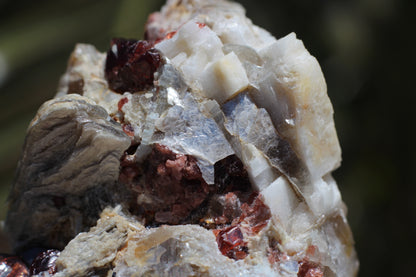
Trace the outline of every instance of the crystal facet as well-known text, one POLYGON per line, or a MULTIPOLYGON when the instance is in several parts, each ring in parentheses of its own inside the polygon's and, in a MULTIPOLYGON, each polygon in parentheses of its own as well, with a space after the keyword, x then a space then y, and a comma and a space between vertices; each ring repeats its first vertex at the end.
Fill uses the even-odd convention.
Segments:
POLYGON ((105 76, 110 88, 115 91, 121 93, 128 91, 132 92, 141 91, 153 85, 153 77, 154 73, 159 67, 161 62, 161 58, 159 54, 156 50, 151 48, 151 44, 146 41, 139 41, 120 39, 113 39, 111 43, 111 47, 107 54, 105 69, 105 76))

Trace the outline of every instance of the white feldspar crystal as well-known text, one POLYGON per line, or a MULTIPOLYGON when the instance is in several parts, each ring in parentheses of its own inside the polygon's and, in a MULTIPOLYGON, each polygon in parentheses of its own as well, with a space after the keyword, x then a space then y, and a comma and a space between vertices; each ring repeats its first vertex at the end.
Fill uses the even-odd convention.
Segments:
MULTIPOLYGON (((283 128, 279 130, 283 136, 291 138, 293 145, 307 165, 313 181, 321 177, 339 166, 341 158, 341 152, 332 118, 333 114, 333 109, 327 94, 326 84, 320 67, 316 59, 308 53, 301 40, 296 39, 296 35, 293 33, 260 50, 259 54, 265 62, 265 68, 273 73, 275 77, 274 84, 270 84, 272 91, 261 91, 266 95, 262 100, 258 99, 258 105, 265 107, 269 111, 276 109, 277 103, 270 101, 273 96, 267 97, 268 93, 282 95, 279 100, 284 101, 289 105, 293 105, 294 115, 294 128, 283 128)), ((276 126, 283 125, 285 119, 277 116, 273 118, 276 126)))
POLYGON ((293 214, 296 208, 300 202, 293 190, 292 190, 288 181, 284 177, 280 177, 275 180, 266 188, 261 191, 264 196, 265 202, 269 207, 273 215, 272 217, 281 224, 284 228, 288 230, 290 221, 293 219, 293 214))
POLYGON ((341 153, 332 117, 333 109, 326 92, 326 84, 318 62, 305 48, 302 42, 293 33, 279 40, 275 40, 265 31, 255 26, 244 16, 244 12, 239 6, 221 1, 214 1, 221 7, 228 7, 227 12, 221 12, 220 8, 215 9, 209 4, 213 1, 202 1, 194 1, 195 6, 188 2, 182 6, 189 8, 189 16, 180 9, 174 10, 167 7, 174 7, 177 1, 168 1, 166 8, 162 10, 163 15, 174 17, 178 13, 183 16, 184 24, 171 39, 163 41, 155 46, 171 59, 174 65, 182 71, 192 89, 199 91, 207 97, 212 98, 221 103, 233 96, 245 87, 247 80, 241 72, 241 61, 234 58, 227 59, 227 67, 235 68, 233 73, 223 74, 223 66, 215 66, 222 63, 224 53, 218 50, 225 44, 243 45, 257 52, 264 65, 256 67, 255 72, 247 71, 248 79, 255 79, 251 86, 260 87, 259 92, 252 94, 257 105, 266 109, 271 116, 274 124, 283 137, 287 138, 305 162, 313 180, 320 178, 339 166, 341 158, 341 153), (184 61, 177 61, 177 56, 183 54, 189 58, 184 61), (193 13, 200 13, 191 20, 193 13), (213 74, 223 78, 212 78, 213 74), (202 22, 208 26, 199 27, 202 22), (250 78, 253 73, 258 78, 250 78), (260 71, 264 76, 257 76, 260 71), (203 33, 207 38, 202 39, 203 33), (211 92, 216 86, 215 93, 211 92), (195 56, 202 57, 195 60, 195 56), (202 7, 199 11, 196 7, 202 7), (234 65, 229 64, 234 61, 234 65))
POLYGON ((210 65, 204 73, 204 78, 202 79, 204 96, 209 98, 216 99, 220 104, 233 97, 238 93, 244 90, 250 84, 242 64, 234 52, 230 52, 230 53, 210 65))
POLYGON ((204 89, 201 83, 202 76, 207 74, 205 71, 209 64, 224 57, 224 54, 222 50, 223 45, 219 37, 209 28, 205 26, 201 28, 197 22, 192 20, 184 24, 172 38, 172 39, 161 42, 156 47, 169 58, 175 67, 180 68, 187 83, 196 88, 203 93, 204 89))
MULTIPOLYGON (((223 0, 168 0, 161 12, 150 15, 146 28, 146 36, 162 60, 149 87, 116 92, 104 73, 107 56, 89 45, 78 44, 71 56, 67 71, 62 78, 55 98, 42 106, 29 128, 15 183, 10 198, 10 210, 6 224, 16 249, 39 244, 63 249, 56 263, 59 276, 251 276, 354 277, 359 269, 353 239, 346 218, 346 210, 336 183, 330 173, 340 165, 341 153, 333 119, 333 109, 327 94, 325 81, 319 65, 293 33, 277 40, 271 34, 249 21, 241 5, 223 0)), ((117 55, 118 46, 114 44, 110 52, 117 55)))
POLYGON ((171 146, 172 150, 199 158, 202 175, 208 184, 214 184, 214 172, 213 165, 218 161, 235 153, 213 119, 206 117, 199 111, 197 103, 189 93, 182 100, 172 107, 168 109, 164 115, 159 118, 155 125, 157 129, 165 134, 164 138, 159 140, 154 140, 153 142, 171 146))
POLYGON ((273 181, 277 178, 279 174, 271 167, 267 159, 262 152, 257 149, 253 144, 248 143, 241 146, 241 158, 248 171, 250 178, 252 182, 257 188, 260 191, 270 186, 273 181))

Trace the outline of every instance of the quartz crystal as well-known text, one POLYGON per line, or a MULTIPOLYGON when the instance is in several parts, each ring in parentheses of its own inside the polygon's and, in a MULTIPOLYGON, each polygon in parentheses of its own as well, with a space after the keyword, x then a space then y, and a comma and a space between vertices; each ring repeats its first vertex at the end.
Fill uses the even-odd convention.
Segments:
POLYGON ((356 277, 358 266, 352 235, 346 219, 346 208, 331 172, 340 165, 341 153, 333 119, 333 109, 327 94, 325 81, 318 63, 293 32, 279 40, 250 21, 241 5, 223 0, 168 0, 161 11, 149 15, 144 40, 113 39, 107 53, 100 53, 92 45, 78 44, 70 58, 67 70, 61 79, 56 97, 42 105, 29 127, 11 194, 6 226, 16 252, 21 253, 35 248, 54 249, 39 254, 30 273, 42 276, 250 276, 356 277))

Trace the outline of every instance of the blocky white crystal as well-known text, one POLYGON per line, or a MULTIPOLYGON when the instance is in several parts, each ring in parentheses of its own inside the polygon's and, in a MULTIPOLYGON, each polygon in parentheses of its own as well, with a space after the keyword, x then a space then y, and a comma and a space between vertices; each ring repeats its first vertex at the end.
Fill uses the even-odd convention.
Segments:
POLYGON ((203 92, 201 81, 203 73, 208 66, 208 65, 224 56, 222 49, 223 44, 216 34, 211 29, 206 26, 200 27, 197 21, 191 20, 184 24, 171 39, 162 41, 155 46, 159 50, 170 59, 173 65, 181 71, 187 83, 198 91, 203 92))
POLYGON ((241 149, 240 156, 241 154, 241 159, 246 167, 249 175, 253 184, 256 186, 259 191, 261 191, 271 185, 272 182, 277 178, 278 174, 272 167, 263 153, 259 150, 251 143, 241 144, 241 149))
POLYGON ((199 111, 197 103, 188 92, 182 100, 170 108, 159 118, 155 124, 155 128, 164 133, 163 139, 156 139, 151 142, 169 146, 173 150, 179 153, 191 155, 199 159, 199 164, 205 181, 209 184, 214 184, 214 170, 213 165, 218 161, 235 153, 214 120, 205 116, 199 111))
MULTIPOLYGON (((227 11, 223 12, 210 6, 209 2, 196 1, 204 8, 200 9, 206 12, 206 17, 201 10, 195 20, 208 24, 198 31, 197 24, 192 24, 193 20, 185 24, 172 39, 161 42, 156 47, 170 58, 174 58, 179 53, 197 53, 201 52, 199 43, 178 43, 186 39, 192 42, 200 39, 202 31, 209 33, 209 37, 217 37, 213 41, 217 48, 214 55, 208 60, 204 57, 196 62, 192 59, 187 59, 187 67, 179 63, 174 63, 186 76, 188 68, 199 69, 198 73, 189 72, 187 80, 192 89, 196 91, 202 90, 200 83, 213 84, 209 87, 207 96, 221 102, 229 97, 227 90, 222 90, 223 96, 219 96, 210 92, 210 88, 216 86, 211 74, 200 74, 201 70, 217 60, 224 53, 219 53, 218 48, 221 44, 245 45, 257 49, 260 56, 265 66, 254 66, 254 70, 249 69, 254 65, 247 62, 246 73, 253 86, 258 88, 261 83, 260 91, 253 95, 257 105, 264 108, 270 113, 274 124, 284 137, 289 139, 306 164, 311 174, 312 180, 317 180, 340 165, 341 153, 333 121, 333 109, 326 92, 326 84, 318 63, 314 57, 310 55, 301 41, 297 39, 294 33, 276 41, 269 33, 253 25, 249 20, 244 17, 244 12, 239 5, 232 6, 228 3, 221 1, 215 5, 227 7, 227 11), (260 71, 265 75, 253 78, 252 74, 257 75, 260 71), (211 28, 216 35, 206 30, 211 28), (185 35, 183 30, 191 29, 185 35), (189 66, 191 62, 196 66, 189 66)), ((188 16, 197 11, 193 10, 197 3, 187 5, 189 14, 176 10, 170 10, 170 16, 178 13, 182 15, 181 20, 189 20, 188 16)), ((175 1, 165 7, 165 12, 174 5, 175 1)), ((245 86, 245 79, 241 86, 245 86)), ((242 80, 241 73, 238 78, 242 80)))
MULTIPOLYGON (((288 105, 292 105, 295 112, 294 121, 294 127, 281 130, 283 136, 291 138, 293 145, 307 165, 313 181, 320 178, 340 165, 341 153, 333 121, 333 109, 327 94, 326 84, 320 67, 316 59, 308 53, 301 40, 296 39, 296 34, 292 33, 287 36, 260 50, 260 55, 266 63, 265 68, 274 73, 276 82, 275 87, 282 92, 262 91, 262 93, 279 93, 286 99, 288 105)), ((265 96, 264 101, 257 101, 260 106, 265 107, 268 111, 276 109, 276 101, 269 101, 273 98, 265 96)), ((275 125, 284 124, 275 117, 275 125)))
POLYGON ((260 191, 264 197, 265 202, 269 207, 273 215, 272 218, 276 225, 281 225, 286 232, 290 221, 293 217, 293 213, 295 209, 299 204, 299 200, 288 182, 285 177, 281 176, 275 180, 266 188, 260 191))
POLYGON ((226 100, 231 98, 244 89, 249 85, 249 82, 244 69, 243 66, 233 51, 213 63, 208 67, 204 73, 204 77, 202 80, 204 96, 216 100, 220 103, 222 103, 226 100))

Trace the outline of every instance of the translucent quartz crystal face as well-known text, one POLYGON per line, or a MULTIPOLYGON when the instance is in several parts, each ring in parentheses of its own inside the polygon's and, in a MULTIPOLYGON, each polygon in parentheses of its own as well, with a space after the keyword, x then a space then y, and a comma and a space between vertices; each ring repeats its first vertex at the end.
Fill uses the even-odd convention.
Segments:
POLYGON ((17 252, 22 253, 36 247, 51 249, 39 254, 37 273, 58 276, 294 276, 312 277, 333 276, 356 276, 358 266, 352 235, 346 220, 346 209, 331 172, 340 165, 341 153, 333 120, 333 108, 327 95, 325 81, 318 63, 293 33, 279 39, 253 24, 245 15, 245 11, 239 4, 220 0, 169 0, 161 11, 150 15, 146 27, 145 40, 113 39, 107 53, 100 53, 92 45, 78 44, 70 58, 67 71, 61 79, 56 97, 43 105, 29 127, 15 182, 10 197, 10 206, 6 226, 17 252))

